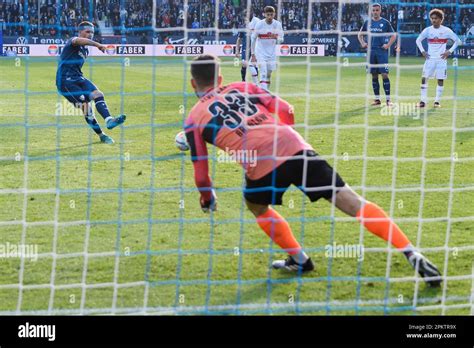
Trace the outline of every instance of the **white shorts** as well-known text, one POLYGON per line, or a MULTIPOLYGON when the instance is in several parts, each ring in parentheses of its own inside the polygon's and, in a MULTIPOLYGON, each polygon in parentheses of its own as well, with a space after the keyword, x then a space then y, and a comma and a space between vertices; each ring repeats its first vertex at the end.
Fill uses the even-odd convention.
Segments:
POLYGON ((259 57, 257 57, 257 64, 259 69, 263 69, 267 71, 275 71, 277 63, 275 59, 270 60, 266 59, 259 59, 259 57))
POLYGON ((427 59, 424 64, 423 68, 422 77, 427 78, 435 78, 439 80, 445 80, 447 77, 447 60, 441 59, 427 59))

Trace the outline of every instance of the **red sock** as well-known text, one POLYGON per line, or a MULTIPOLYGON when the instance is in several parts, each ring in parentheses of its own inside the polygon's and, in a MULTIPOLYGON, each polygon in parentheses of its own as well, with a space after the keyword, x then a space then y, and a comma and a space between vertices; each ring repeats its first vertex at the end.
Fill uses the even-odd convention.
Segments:
POLYGON ((388 216, 382 208, 371 202, 367 202, 359 211, 356 216, 359 221, 371 232, 386 241, 390 241, 392 245, 398 249, 403 249, 411 244, 408 238, 403 232, 388 216), (369 219, 378 219, 371 222, 369 219))
POLYGON ((270 208, 265 213, 257 217, 257 222, 261 228, 274 242, 291 255, 298 254, 301 250, 301 246, 296 240, 287 221, 277 212, 270 208))

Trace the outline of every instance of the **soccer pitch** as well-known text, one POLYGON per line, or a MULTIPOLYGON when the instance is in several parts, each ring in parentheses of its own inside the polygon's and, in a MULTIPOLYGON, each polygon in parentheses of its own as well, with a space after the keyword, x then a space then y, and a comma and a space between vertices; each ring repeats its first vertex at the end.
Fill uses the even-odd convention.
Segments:
MULTIPOLYGON (((272 79, 272 89, 295 106, 297 129, 318 152, 326 157, 351 187, 389 212, 414 244, 421 248, 447 278, 439 289, 428 288, 403 257, 367 231, 362 232, 360 224, 336 211, 337 222, 331 218, 331 205, 322 199, 313 205, 294 187, 284 195, 284 206, 275 208, 289 221, 295 235, 315 262, 316 270, 300 277, 269 269, 272 260, 285 256, 257 226, 252 215, 245 208, 242 197, 243 173, 238 164, 210 161, 210 172, 217 190, 218 211, 210 216, 201 212, 189 152, 183 153, 175 148, 174 137, 182 128, 184 118, 196 101, 189 83, 189 69, 181 57, 150 59, 90 58, 82 70, 105 94, 112 115, 127 113, 126 125, 108 132, 117 142, 114 146, 101 144, 80 115, 65 115, 67 102, 55 92, 56 60, 52 58, 0 59, 0 243, 38 245, 38 261, 4 258, 0 261, 0 313, 83 314, 107 313, 260 314, 392 314, 467 315, 471 313, 474 251, 474 132, 473 61, 460 59, 457 71, 450 62, 441 110, 431 108, 436 82, 430 79, 429 107, 420 114, 385 115, 382 109, 370 107, 372 96, 371 81, 360 58, 341 59, 338 67, 335 58, 283 59, 272 79), (364 245, 364 259, 326 257, 325 245, 364 245)), ((391 67, 392 99, 410 106, 418 101, 422 59, 400 58, 400 68, 391 67)), ((231 58, 223 59, 224 84, 240 80, 240 70, 231 58)), ((218 152, 209 146, 209 154, 218 157, 218 152)))

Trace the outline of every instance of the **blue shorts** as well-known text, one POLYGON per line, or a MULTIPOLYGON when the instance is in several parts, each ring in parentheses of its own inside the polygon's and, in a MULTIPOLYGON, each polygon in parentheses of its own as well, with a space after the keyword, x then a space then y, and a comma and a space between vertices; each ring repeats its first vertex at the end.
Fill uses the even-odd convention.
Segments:
POLYGON ((388 50, 385 50, 381 48, 375 48, 371 49, 369 62, 370 66, 370 73, 389 73, 388 62, 388 50), (382 64, 385 66, 371 66, 374 65, 380 65, 382 64))
POLYGON ((92 82, 87 79, 83 77, 67 77, 69 78, 64 78, 57 82, 57 87, 60 94, 64 96, 67 100, 75 105, 78 103, 88 102, 92 101, 91 100, 90 96, 93 91, 98 89, 92 82))

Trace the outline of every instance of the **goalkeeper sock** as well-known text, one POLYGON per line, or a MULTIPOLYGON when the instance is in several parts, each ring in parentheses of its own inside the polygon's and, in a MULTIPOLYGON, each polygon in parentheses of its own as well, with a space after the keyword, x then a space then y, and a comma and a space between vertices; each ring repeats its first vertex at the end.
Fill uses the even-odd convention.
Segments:
POLYGON ((243 83, 246 79, 246 76, 247 68, 242 66, 241 71, 241 75, 243 83))
POLYGON ((95 106, 100 115, 105 119, 111 116, 106 103, 103 96, 102 96, 95 99, 95 106))
POLYGON ((444 86, 440 86, 438 85, 436 89, 436 93, 435 102, 439 102, 442 96, 444 88, 444 86))
POLYGON ((425 103, 426 103, 427 99, 428 89, 428 84, 421 84, 421 101, 425 103))
POLYGON ((301 254, 302 250, 301 246, 296 240, 287 221, 277 212, 271 208, 267 208, 269 209, 263 214, 257 217, 257 222, 262 230, 278 245, 289 254, 294 256, 295 261, 299 262, 304 259, 304 255, 301 254))
POLYGON ((372 80, 372 84, 375 97, 376 100, 380 100, 380 87, 378 78, 373 78, 372 80))
POLYGON ((390 81, 387 77, 387 79, 383 79, 383 86, 385 93, 387 102, 388 101, 390 101, 390 81))
POLYGON ((411 244, 408 238, 394 222, 388 216, 382 208, 371 202, 366 202, 366 204, 357 212, 356 217, 369 231, 386 241, 390 241, 391 244, 398 249, 406 250, 411 244), (375 221, 369 221, 366 219, 378 219, 375 221))
POLYGON ((249 67, 251 74, 252 78, 252 82, 255 84, 258 84, 258 68, 252 65, 250 65, 249 67))

